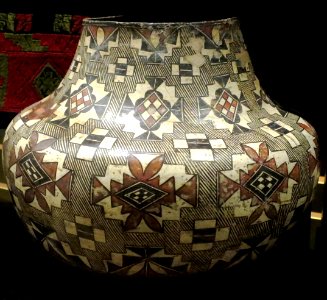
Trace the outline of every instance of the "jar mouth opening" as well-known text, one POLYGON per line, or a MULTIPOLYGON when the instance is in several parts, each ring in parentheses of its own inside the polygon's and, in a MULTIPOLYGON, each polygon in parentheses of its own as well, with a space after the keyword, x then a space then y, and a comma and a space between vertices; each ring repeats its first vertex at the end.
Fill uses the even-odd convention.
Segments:
POLYGON ((233 17, 221 19, 213 20, 191 21, 178 21, 156 22, 158 21, 153 22, 133 21, 129 21, 130 17, 125 17, 121 15, 116 16, 97 17, 89 18, 85 18, 83 21, 83 25, 88 25, 111 26, 120 26, 143 27, 176 27, 188 25, 192 25, 196 26, 208 24, 220 24, 233 23, 238 21, 237 17, 233 17))

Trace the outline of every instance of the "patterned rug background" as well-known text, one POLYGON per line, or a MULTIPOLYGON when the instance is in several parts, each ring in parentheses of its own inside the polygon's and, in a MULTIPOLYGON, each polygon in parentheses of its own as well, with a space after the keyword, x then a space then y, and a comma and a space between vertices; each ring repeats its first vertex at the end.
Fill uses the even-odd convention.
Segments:
POLYGON ((84 16, 64 14, 41 15, 10 13, 0 13, 0 111, 17 113, 29 105, 43 98, 54 90, 66 72, 73 58, 77 45, 84 16))

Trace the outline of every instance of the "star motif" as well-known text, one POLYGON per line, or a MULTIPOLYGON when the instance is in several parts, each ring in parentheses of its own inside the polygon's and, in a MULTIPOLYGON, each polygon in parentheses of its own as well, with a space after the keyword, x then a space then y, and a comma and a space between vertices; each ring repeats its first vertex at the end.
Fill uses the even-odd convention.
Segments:
POLYGON ((162 221, 168 219, 178 220, 181 207, 187 207, 196 206, 197 202, 197 176, 185 174, 185 168, 181 166, 170 166, 164 164, 164 155, 147 156, 151 159, 144 168, 142 164, 142 158, 131 155, 128 158, 128 168, 119 167, 123 172, 122 179, 118 177, 112 178, 112 174, 117 174, 114 167, 109 166, 105 177, 95 177, 93 181, 92 194, 92 203, 103 206, 105 213, 108 218, 118 219, 124 221, 124 230, 149 231, 162 232, 162 221), (173 176, 180 173, 179 178, 173 176), (161 172, 163 168, 165 172, 161 172))

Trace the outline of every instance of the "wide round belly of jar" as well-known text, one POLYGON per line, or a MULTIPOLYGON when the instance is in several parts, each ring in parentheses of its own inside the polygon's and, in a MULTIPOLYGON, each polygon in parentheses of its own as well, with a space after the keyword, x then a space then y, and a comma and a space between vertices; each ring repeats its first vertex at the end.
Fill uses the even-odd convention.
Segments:
POLYGON ((39 239, 46 250, 57 255, 65 261, 95 271, 129 276, 136 275, 156 276, 203 272, 235 265, 247 257, 252 257, 271 248, 282 234, 292 227, 309 203, 318 177, 317 138, 314 129, 304 120, 275 106, 262 90, 253 70, 237 21, 233 19, 209 22, 160 24, 122 23, 99 19, 87 19, 85 23, 75 57, 65 77, 55 92, 17 115, 8 128, 4 142, 4 165, 9 186, 17 212, 33 236, 39 239))

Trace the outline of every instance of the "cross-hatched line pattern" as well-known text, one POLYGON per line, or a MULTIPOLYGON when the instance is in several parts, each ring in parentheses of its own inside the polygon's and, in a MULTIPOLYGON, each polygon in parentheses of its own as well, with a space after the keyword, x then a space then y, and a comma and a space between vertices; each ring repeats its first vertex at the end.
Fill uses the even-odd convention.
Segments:
POLYGON ((200 251, 209 250, 213 248, 215 242, 219 242, 224 241, 228 239, 230 230, 228 227, 224 228, 218 228, 216 220, 212 219, 207 220, 196 220, 194 223, 194 228, 191 230, 184 230, 180 232, 180 244, 188 244, 192 245, 192 251, 200 251))
POLYGON ((77 133, 70 141, 71 143, 80 145, 76 155, 77 158, 82 159, 88 160, 92 161, 98 149, 106 149, 110 150, 113 146, 117 138, 115 138, 108 136, 109 130, 99 128, 95 128, 90 134, 77 133))
POLYGON ((101 243, 105 243, 106 241, 105 234, 104 230, 98 228, 94 228, 92 224, 92 220, 90 218, 79 216, 75 216, 75 222, 64 220, 65 230, 67 234, 70 234, 78 237, 79 242, 82 249, 93 250, 91 251, 96 251, 96 242, 101 243))
POLYGON ((186 139, 174 139, 173 141, 175 149, 189 149, 190 153, 191 160, 198 161, 213 161, 214 159, 213 153, 213 149, 222 149, 227 147, 223 139, 208 139, 206 135, 201 133, 186 133, 186 139))
MULTIPOLYGON (((45 64, 32 78, 34 91, 42 94, 58 85, 54 92, 40 102, 27 108, 15 117, 5 134, 3 146, 5 173, 16 209, 33 236, 41 241, 46 250, 59 256, 69 263, 100 272, 130 276, 158 276, 200 272, 227 267, 255 257, 272 246, 279 236, 294 225, 313 197, 313 189, 319 174, 317 135, 311 125, 300 117, 282 110, 266 96, 254 71, 236 19, 188 24, 130 24, 87 19, 74 58, 66 75, 60 83, 55 84, 60 74, 54 63, 45 64)), ((5 84, 9 78, 0 65, 0 76, 5 84)))

